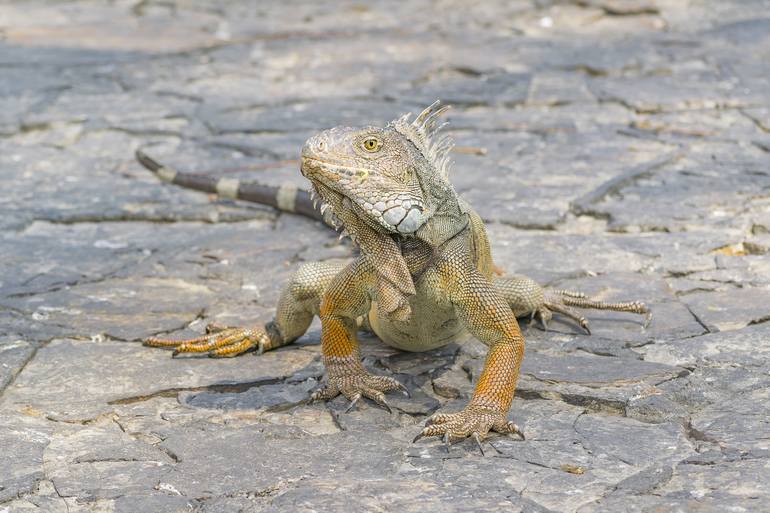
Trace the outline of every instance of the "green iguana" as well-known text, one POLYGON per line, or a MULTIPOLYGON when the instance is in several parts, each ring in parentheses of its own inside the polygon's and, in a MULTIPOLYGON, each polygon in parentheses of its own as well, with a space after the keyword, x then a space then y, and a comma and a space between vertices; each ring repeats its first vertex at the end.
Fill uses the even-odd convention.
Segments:
POLYGON ((587 320, 570 307, 588 308, 650 314, 642 302, 610 303, 592 300, 578 292, 544 289, 526 276, 496 277, 484 224, 478 214, 457 195, 448 178, 452 140, 439 129, 438 118, 447 109, 437 101, 412 120, 409 113, 383 127, 335 127, 311 137, 302 148, 301 172, 312 183, 313 194, 292 187, 271 187, 224 178, 216 179, 175 172, 137 151, 139 161, 167 182, 266 204, 342 226, 360 248, 360 255, 349 263, 313 262, 301 266, 281 294, 273 321, 250 329, 210 325, 205 336, 187 340, 147 339, 146 345, 175 348, 174 354, 207 352, 214 357, 236 356, 252 348, 262 352, 290 344, 305 332, 316 314, 322 323, 321 347, 327 378, 325 385, 311 395, 311 400, 329 400, 341 394, 350 400, 350 409, 364 396, 390 411, 384 393, 407 388, 393 378, 369 373, 362 364, 356 336, 358 329, 372 330, 384 343, 405 351, 425 351, 448 344, 465 329, 490 348, 470 404, 459 412, 433 414, 415 440, 425 436, 441 436, 446 443, 472 436, 479 445, 489 431, 522 434, 516 424, 507 420, 524 352, 524 342, 516 316, 539 316, 544 325, 555 311, 577 321, 589 334, 587 320), (319 212, 313 208, 312 195, 319 195, 322 205, 319 212))

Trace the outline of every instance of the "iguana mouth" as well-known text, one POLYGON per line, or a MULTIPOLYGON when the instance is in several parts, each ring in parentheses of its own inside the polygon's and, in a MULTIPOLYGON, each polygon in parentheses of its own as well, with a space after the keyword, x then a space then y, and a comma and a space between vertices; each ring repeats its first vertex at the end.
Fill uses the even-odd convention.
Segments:
POLYGON ((355 203, 350 198, 320 181, 311 180, 314 192, 313 196, 320 198, 320 211, 325 220, 337 229, 343 228, 342 236, 350 236, 353 241, 357 243, 357 238, 359 227, 350 222, 342 222, 343 218, 351 218, 342 215, 343 210, 354 214, 356 219, 360 220, 362 224, 374 230, 390 234, 390 231, 386 231, 355 203))
POLYGON ((331 168, 335 170, 346 170, 351 172, 354 174, 368 174, 369 172, 367 169, 344 165, 323 160, 315 157, 303 156, 302 158, 303 162, 313 162, 317 164, 331 168))
POLYGON ((393 234, 412 235, 424 222, 424 205, 423 200, 407 193, 394 193, 381 199, 371 194, 364 198, 347 193, 347 184, 360 180, 362 184, 369 176, 369 169, 334 163, 314 157, 302 155, 302 172, 312 183, 323 200, 331 207, 335 214, 339 215, 340 198, 347 198, 355 207, 356 214, 365 222, 374 228, 393 234))

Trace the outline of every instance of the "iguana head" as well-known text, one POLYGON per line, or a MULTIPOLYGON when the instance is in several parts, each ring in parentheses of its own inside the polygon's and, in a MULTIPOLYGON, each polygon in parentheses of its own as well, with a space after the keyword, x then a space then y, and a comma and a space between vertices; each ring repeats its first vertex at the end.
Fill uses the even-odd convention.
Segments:
POLYGON ((362 222, 381 233, 413 235, 429 218, 433 212, 436 186, 449 187, 446 178, 448 154, 453 142, 446 136, 439 136, 436 120, 447 109, 436 102, 411 121, 409 113, 383 127, 336 127, 313 136, 305 144, 302 151, 302 172, 312 183, 316 191, 339 217, 341 210, 352 211, 362 222))

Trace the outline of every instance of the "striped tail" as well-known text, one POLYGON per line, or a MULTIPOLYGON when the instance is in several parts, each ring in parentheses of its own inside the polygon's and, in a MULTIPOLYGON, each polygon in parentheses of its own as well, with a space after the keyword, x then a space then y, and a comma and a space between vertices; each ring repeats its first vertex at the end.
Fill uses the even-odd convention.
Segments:
POLYGON ((245 182, 237 179, 224 177, 219 178, 203 175, 180 172, 161 164, 146 154, 141 149, 137 149, 135 155, 139 163, 163 181, 186 188, 216 194, 225 198, 237 199, 274 207, 282 211, 294 213, 333 225, 315 206, 309 192, 298 188, 293 185, 270 186, 254 182, 245 182))

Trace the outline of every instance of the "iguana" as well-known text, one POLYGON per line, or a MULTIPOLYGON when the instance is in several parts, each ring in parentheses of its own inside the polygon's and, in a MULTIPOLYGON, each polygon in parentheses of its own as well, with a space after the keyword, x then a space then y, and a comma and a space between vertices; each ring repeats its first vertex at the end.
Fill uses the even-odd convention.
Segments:
POLYGON ((491 431, 523 435, 517 425, 507 419, 524 353, 524 340, 515 317, 538 316, 545 325, 555 311, 577 321, 590 334, 587 320, 570 307, 588 308, 650 314, 643 302, 610 303, 589 299, 583 293, 545 289, 525 276, 496 277, 486 232, 481 217, 457 195, 448 178, 452 141, 437 122, 447 107, 436 102, 413 119, 409 113, 383 127, 336 127, 312 136, 301 151, 301 172, 312 184, 313 192, 298 191, 296 187, 274 187, 176 172, 157 163, 141 151, 136 154, 140 162, 166 182, 266 204, 341 226, 360 248, 360 255, 349 263, 314 262, 301 265, 281 294, 273 321, 249 329, 210 325, 205 336, 186 340, 148 339, 146 345, 175 348, 174 354, 207 352, 214 357, 235 356, 255 348, 259 353, 290 344, 305 332, 316 314, 322 324, 321 351, 327 375, 326 382, 309 400, 328 400, 342 394, 350 401, 349 410, 364 396, 390 411, 384 393, 407 389, 393 377, 371 374, 362 366, 356 334, 359 329, 371 330, 388 345, 407 351, 425 351, 449 344, 465 329, 489 347, 486 361, 469 404, 457 413, 434 413, 416 438, 440 435, 446 444, 471 436, 481 448, 481 440, 491 431), (320 196, 321 210, 313 209, 313 195, 320 196))

